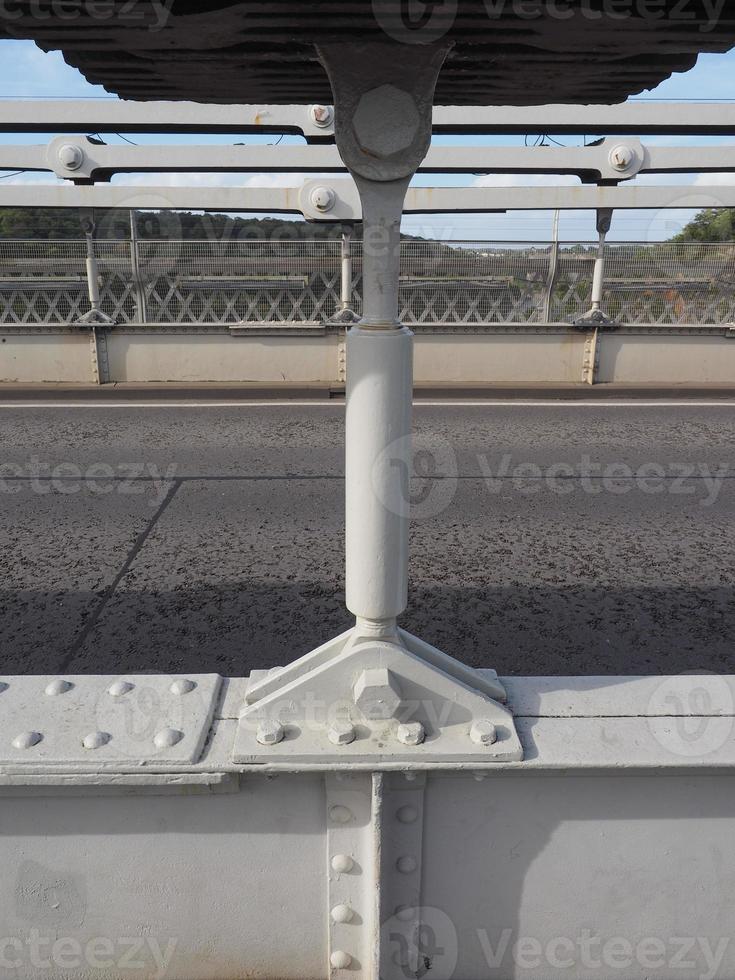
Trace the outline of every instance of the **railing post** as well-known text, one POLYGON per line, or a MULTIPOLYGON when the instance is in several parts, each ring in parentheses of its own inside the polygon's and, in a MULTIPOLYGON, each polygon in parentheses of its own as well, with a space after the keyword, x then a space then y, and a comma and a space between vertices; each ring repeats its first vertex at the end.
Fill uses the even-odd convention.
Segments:
POLYGON ((138 247, 137 218, 135 210, 130 210, 130 238, 131 266, 138 322, 142 324, 147 323, 147 302, 144 283, 141 278, 138 247))
POLYGON ((352 309, 352 284, 353 276, 352 263, 351 236, 349 232, 342 233, 341 244, 341 284, 340 307, 341 311, 352 309))
POLYGON ((86 270, 88 294, 91 314, 100 313, 100 298, 97 260, 94 243, 95 224, 92 218, 85 218, 82 222, 86 243, 86 270))
POLYGON ((550 260, 543 307, 542 312, 542 320, 546 324, 551 323, 551 311, 553 296, 553 292, 558 264, 559 246, 559 223, 560 213, 557 208, 554 214, 550 260))
POLYGON ((88 327, 90 331, 90 347, 93 381, 98 384, 105 384, 110 380, 107 341, 107 329, 114 325, 114 319, 101 311, 97 258, 94 245, 95 227, 93 211, 82 216, 81 224, 85 235, 87 256, 86 263, 87 286, 90 310, 76 321, 80 326, 88 327))

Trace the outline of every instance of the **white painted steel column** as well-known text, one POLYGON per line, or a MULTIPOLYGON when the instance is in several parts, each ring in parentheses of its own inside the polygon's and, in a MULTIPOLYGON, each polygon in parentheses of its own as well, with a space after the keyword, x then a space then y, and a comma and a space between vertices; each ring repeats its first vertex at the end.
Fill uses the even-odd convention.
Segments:
POLYGON ((317 49, 333 88, 335 107, 335 138, 341 156, 357 185, 362 203, 363 227, 362 259, 363 319, 347 333, 346 426, 346 605, 357 616, 359 629, 375 636, 392 634, 407 603, 409 497, 411 468, 412 364, 412 333, 398 322, 401 215, 409 182, 430 148, 433 93, 437 76, 449 48, 444 43, 420 45, 386 43, 381 50, 358 42, 317 49))
POLYGON ((591 311, 600 311, 603 296, 604 280, 605 246, 606 236, 606 232, 601 232, 599 238, 598 251, 594 266, 591 299, 591 311))
POLYGON ((393 620, 406 608, 408 571, 408 491, 411 469, 411 434, 413 366, 413 334, 405 327, 372 327, 357 325, 347 333, 346 489, 346 605, 359 618, 374 620, 393 620))
POLYGON ((97 312, 100 308, 100 297, 98 275, 98 269, 94 245, 94 241, 93 232, 86 232, 86 238, 87 248, 86 271, 88 290, 88 294, 91 310, 97 312))
POLYGON ((370 620, 389 631, 407 605, 409 505, 410 478, 412 466, 411 439, 413 381, 413 333, 397 321, 399 280, 401 208, 409 180, 381 182, 366 181, 356 176, 363 205, 363 319, 347 334, 346 435, 346 601, 348 609, 361 620, 370 620))
POLYGON ((353 276, 352 269, 351 235, 348 233, 343 233, 341 241, 341 283, 340 310, 349 310, 352 306, 352 280, 353 276))

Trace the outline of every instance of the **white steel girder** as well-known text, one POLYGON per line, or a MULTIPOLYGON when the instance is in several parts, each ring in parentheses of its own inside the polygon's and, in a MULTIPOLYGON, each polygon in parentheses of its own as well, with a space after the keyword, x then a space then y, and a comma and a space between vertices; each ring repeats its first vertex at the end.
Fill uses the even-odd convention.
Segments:
POLYGON ((431 977, 461 980, 587 980, 594 976, 632 980, 731 980, 735 969, 732 847, 735 678, 714 676, 501 678, 524 750, 524 762, 435 763, 415 752, 415 762, 383 760, 364 763, 321 759, 309 764, 234 761, 240 714, 256 677, 152 676, 5 677, 0 692, 0 843, 0 978, 88 980, 94 976, 197 980, 352 978, 403 980, 431 977), (25 749, 12 746, 30 722, 43 728, 25 749), (175 727, 184 737, 173 747, 158 736, 175 727), (95 725, 111 737, 93 739, 95 725))
MULTIPOLYGON (((44 133, 66 131, 145 133, 271 133, 294 132, 319 141, 334 142, 334 114, 332 106, 310 105, 222 105, 172 101, 133 102, 110 99, 105 101, 83 100, 34 101, 32 114, 27 101, 0 100, 0 130, 6 132, 44 133)), ((619 105, 584 105, 552 104, 537 106, 434 106, 432 112, 432 132, 439 134, 481 134, 488 135, 533 134, 570 135, 574 134, 641 135, 730 135, 735 134, 735 106, 721 103, 652 103, 630 101, 619 105)))
MULTIPOLYGON (((56 136, 48 145, 0 145, 0 169, 55 173, 57 177, 74 181, 105 180, 118 173, 169 172, 249 173, 268 172, 289 173, 344 173, 347 169, 334 146, 210 145, 132 145, 104 144, 77 132, 56 136)), ((711 173, 735 171, 735 146, 646 146, 636 137, 609 137, 597 143, 580 147, 540 146, 526 147, 504 146, 432 146, 417 169, 417 173, 491 174, 495 173, 572 174, 599 181, 625 181, 646 173, 711 173)))
MULTIPOLYGON (((196 208, 207 211, 302 214, 308 221, 355 222, 363 220, 357 189, 351 179, 306 180, 298 186, 273 188, 197 186, 131 186, 102 184, 93 186, 27 185, 0 185, 0 208, 17 207, 82 208, 155 210, 196 208), (318 209, 312 198, 313 193, 325 189, 334 193, 327 209, 318 209)), ((402 212, 409 214, 424 213, 495 213, 514 210, 592 210, 602 208, 656 210, 679 208, 735 207, 735 185, 681 185, 580 186, 480 187, 409 187, 402 212)))

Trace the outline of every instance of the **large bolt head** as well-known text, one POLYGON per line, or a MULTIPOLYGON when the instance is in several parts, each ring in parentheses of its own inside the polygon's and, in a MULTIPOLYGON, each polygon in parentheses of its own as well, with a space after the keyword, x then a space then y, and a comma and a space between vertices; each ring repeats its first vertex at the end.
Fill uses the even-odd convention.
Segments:
POLYGON ((627 170, 635 161, 635 154, 632 148, 624 144, 620 144, 612 149, 609 156, 610 162, 614 169, 621 171, 627 170))
POLYGON ((256 737, 259 744, 266 745, 274 745, 280 743, 285 736, 285 732, 282 726, 277 722, 265 720, 260 723, 257 730, 256 737))
POLYGON ((475 744, 482 745, 493 745, 497 740, 497 730, 495 725, 487 719, 479 719, 472 723, 470 730, 470 738, 475 744))
POLYGON ((425 730, 423 725, 419 722, 409 722, 398 726, 397 735, 398 741, 407 746, 416 746, 422 744, 425 739, 425 730))
POLYGON ((356 737, 356 732, 354 726, 347 722, 335 722, 330 728, 328 732, 328 737, 331 742, 336 745, 347 745, 352 743, 356 737))
POLYGON ((332 189, 324 186, 316 186, 311 192, 310 199, 312 204, 315 209, 321 212, 328 212, 333 208, 335 201, 335 194, 332 189))
POLYGON ((372 668, 363 670, 353 687, 353 699, 356 706, 368 720, 386 720, 394 716, 400 708, 402 701, 402 693, 398 680, 392 672, 385 668, 372 668))
POLYGON ((353 129, 359 145, 363 152, 377 158, 386 158, 409 148, 415 139, 419 130, 420 118, 417 106, 411 94, 390 84, 385 84, 364 94, 360 100, 352 120, 353 129))
POLYGON ((331 107, 319 104, 310 106, 310 115, 313 123, 321 128, 326 128, 332 123, 333 117, 333 111, 331 107))
POLYGON ((58 157, 60 163, 65 169, 72 170, 76 170, 80 168, 84 160, 84 153, 80 146, 72 144, 64 144, 59 148, 58 157))

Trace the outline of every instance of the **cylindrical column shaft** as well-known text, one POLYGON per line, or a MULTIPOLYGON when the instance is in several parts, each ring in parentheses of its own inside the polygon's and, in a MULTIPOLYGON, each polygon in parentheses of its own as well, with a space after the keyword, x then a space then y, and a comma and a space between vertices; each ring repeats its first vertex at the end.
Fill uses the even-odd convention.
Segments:
POLYGON ((395 619, 407 605, 409 492, 411 470, 412 360, 413 335, 407 328, 377 329, 356 325, 347 334, 346 491, 346 605, 359 618, 382 621, 395 619))
POLYGON ((346 233, 342 235, 341 246, 341 285, 340 310, 346 310, 351 309, 352 305, 352 265, 351 238, 350 234, 346 233))
POLYGON ((591 307, 593 311, 600 310, 603 296, 604 280, 605 246, 606 235, 602 232, 600 236, 597 255, 594 266, 591 300, 591 307))
POLYGON ((87 242, 87 251, 86 268, 88 289, 88 293, 91 309, 97 311, 100 307, 100 299, 97 262, 95 252, 93 235, 88 233, 86 236, 87 242))

